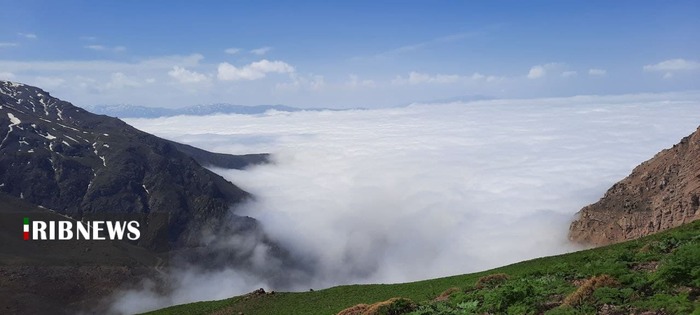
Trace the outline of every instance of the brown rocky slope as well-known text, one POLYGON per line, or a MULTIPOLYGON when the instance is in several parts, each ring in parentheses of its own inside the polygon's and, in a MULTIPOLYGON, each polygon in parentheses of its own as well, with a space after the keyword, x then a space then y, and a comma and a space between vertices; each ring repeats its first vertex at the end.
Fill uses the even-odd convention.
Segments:
POLYGON ((637 238, 681 225, 700 218, 700 128, 671 148, 663 150, 651 159, 637 166, 628 177, 613 185, 598 202, 587 206, 579 211, 579 217, 570 225, 569 238, 573 241, 600 246, 637 238))

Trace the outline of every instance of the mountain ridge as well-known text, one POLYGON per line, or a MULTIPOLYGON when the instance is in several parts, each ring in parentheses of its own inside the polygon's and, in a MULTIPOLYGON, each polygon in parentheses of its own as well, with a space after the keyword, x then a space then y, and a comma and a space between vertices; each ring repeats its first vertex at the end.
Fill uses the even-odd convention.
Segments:
MULTIPOLYGON (((143 241, 146 247, 167 249, 171 246, 194 245, 200 228, 222 218, 228 213, 230 207, 251 197, 248 193, 200 165, 234 168, 240 168, 267 161, 267 155, 236 156, 210 152, 153 136, 132 127, 118 119, 90 113, 67 102, 54 98, 47 92, 38 88, 7 81, 0 81, 0 170, 0 191, 77 219, 93 213, 106 212, 167 213, 170 217, 167 226, 154 227, 143 241), (157 235, 168 232, 168 244, 155 244, 157 235)), ((250 223, 255 221, 240 217, 250 223)))

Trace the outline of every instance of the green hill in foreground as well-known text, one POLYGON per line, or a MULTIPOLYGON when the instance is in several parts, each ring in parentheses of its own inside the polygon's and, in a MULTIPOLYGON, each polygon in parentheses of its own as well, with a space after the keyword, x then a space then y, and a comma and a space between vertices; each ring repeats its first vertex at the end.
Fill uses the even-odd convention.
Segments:
POLYGON ((219 301, 200 302, 166 308, 148 314, 306 314, 336 314, 342 311, 344 315, 358 314, 597 314, 700 314, 700 220, 680 227, 633 241, 578 252, 526 261, 482 272, 402 284, 357 285, 341 286, 318 291, 293 293, 276 292, 272 293, 258 292, 219 301))

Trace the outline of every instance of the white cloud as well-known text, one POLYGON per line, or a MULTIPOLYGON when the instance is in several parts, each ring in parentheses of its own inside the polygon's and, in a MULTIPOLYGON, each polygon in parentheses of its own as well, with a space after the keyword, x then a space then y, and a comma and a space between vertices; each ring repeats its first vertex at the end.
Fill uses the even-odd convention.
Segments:
POLYGON ((588 74, 592 76, 603 76, 607 74, 607 71, 604 69, 595 68, 591 68, 590 70, 589 68, 588 74))
POLYGON ((37 35, 32 33, 23 33, 19 32, 21 33, 17 33, 17 35, 23 37, 27 39, 37 39, 37 35))
POLYGON ((352 74, 350 74, 348 80, 345 85, 351 88, 363 87, 367 87, 371 88, 376 87, 376 84, 374 80, 367 79, 361 80, 358 75, 352 74))
POLYGON ((684 71, 695 70, 700 69, 700 62, 689 60, 682 59, 672 59, 663 61, 656 64, 646 65, 642 68, 646 71, 656 71, 663 72, 680 71, 684 71))
POLYGON ((264 60, 257 61, 239 68, 226 62, 219 64, 217 76, 219 80, 229 81, 244 80, 255 80, 264 78, 269 73, 292 73, 296 70, 292 66, 282 61, 270 61, 263 59, 264 60))
POLYGON ((531 67, 531 68, 528 73, 527 78, 531 79, 535 79, 543 77, 546 73, 546 71, 544 67, 539 65, 538 65, 531 67))
POLYGON ((106 50, 106 47, 102 45, 85 45, 84 48, 97 51, 101 51, 106 50))
POLYGON ((15 47, 19 45, 17 43, 7 42, 0 42, 0 48, 9 47, 15 47))
POLYGON ((678 58, 676 59, 671 59, 660 62, 656 64, 646 65, 643 68, 644 71, 653 72, 664 72, 663 78, 668 79, 672 78, 674 72, 688 71, 692 71, 700 69, 700 62, 678 58))
POLYGON ((250 53, 261 56, 262 55, 264 55, 269 52, 272 48, 270 47, 263 47, 259 48, 250 50, 250 53))
MULTIPOLYGON (((290 250, 292 257, 302 257, 312 277, 284 287, 272 287, 265 276, 229 270, 220 273, 180 274, 182 286, 165 302, 170 304, 209 299, 238 295, 260 287, 277 290, 306 290, 351 283, 394 283, 478 271, 519 261, 578 249, 567 242, 568 226, 576 211, 600 198, 612 184, 629 174, 631 168, 695 130, 700 115, 697 95, 687 98, 666 95, 626 96, 481 101, 465 104, 427 105, 377 110, 329 112, 305 112, 253 116, 229 115, 128 120, 138 128, 166 138, 225 153, 272 152, 276 163, 241 170, 214 170, 257 197, 238 212, 258 219, 271 238, 290 250), (215 279, 205 293, 192 283, 215 279), (670 99, 682 99, 686 102, 666 102, 670 99)), ((149 297, 148 292, 133 297, 149 297)))
POLYGON ((573 77, 578 75, 577 71, 565 71, 561 73, 561 76, 564 77, 573 77))
POLYGON ((491 82, 498 81, 504 79, 503 77, 493 76, 495 75, 489 75, 487 76, 483 74, 476 72, 469 77, 472 81, 481 81, 483 80, 487 82, 491 82))
POLYGON ((230 54, 236 54, 241 51, 240 50, 239 48, 228 48, 224 50, 225 53, 230 54))
POLYGON ((15 79, 16 77, 16 75, 10 72, 0 72, 0 80, 6 80, 11 81, 15 79))
POLYGON ((196 83, 208 81, 209 77, 204 74, 199 73, 194 71, 186 70, 188 69, 178 66, 174 66, 167 74, 181 83, 196 83))
POLYGON ((310 75, 301 75, 294 73, 290 73, 291 82, 277 83, 274 87, 279 90, 296 91, 303 88, 309 90, 314 91, 318 91, 326 86, 325 79, 322 75, 308 74, 310 75))
POLYGON ((428 83, 447 84, 456 82, 462 78, 458 75, 435 74, 434 75, 412 71, 409 73, 408 77, 397 76, 393 81, 392 79, 392 84, 397 85, 402 85, 407 84, 414 85, 428 83))
POLYGON ((527 78, 530 79, 537 79, 542 77, 546 75, 544 74, 547 74, 547 70, 545 70, 543 66, 533 66, 527 74, 527 78))
POLYGON ((54 76, 39 76, 31 80, 30 84, 33 84, 43 88, 55 88, 63 85, 66 81, 65 79, 60 77, 54 76))
POLYGON ((559 73, 560 75, 566 72, 566 68, 567 68, 566 64, 558 62, 553 62, 541 65, 536 65, 531 67, 527 75, 527 79, 537 79, 542 78, 548 75, 548 74, 552 74, 559 73))
POLYGON ((85 45, 84 48, 96 51, 105 51, 122 52, 126 50, 126 47, 122 46, 109 47, 102 45, 85 45))
POLYGON ((142 86, 136 79, 132 78, 121 72, 116 72, 111 75, 111 80, 104 86, 108 89, 115 89, 130 88, 142 86))
POLYGON ((481 80, 486 78, 486 76, 480 73, 476 72, 473 74, 472 74, 471 78, 474 80, 481 80))

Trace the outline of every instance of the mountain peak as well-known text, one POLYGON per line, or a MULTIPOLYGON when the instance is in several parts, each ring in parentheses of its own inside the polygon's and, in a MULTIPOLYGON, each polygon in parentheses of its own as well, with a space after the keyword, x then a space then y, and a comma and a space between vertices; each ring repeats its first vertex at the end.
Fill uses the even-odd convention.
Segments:
POLYGON ((156 239, 145 239, 143 246, 156 247, 185 245, 193 239, 192 234, 211 220, 217 220, 228 213, 229 207, 247 198, 249 194, 205 168, 201 164, 235 168, 240 168, 252 163, 265 162, 266 155, 235 156, 213 153, 159 138, 136 129, 116 118, 93 114, 59 99, 36 87, 0 80, 0 192, 77 219, 101 212, 146 213, 168 213, 170 217, 169 225, 152 228, 165 229, 170 236, 167 244, 155 244, 156 239))

